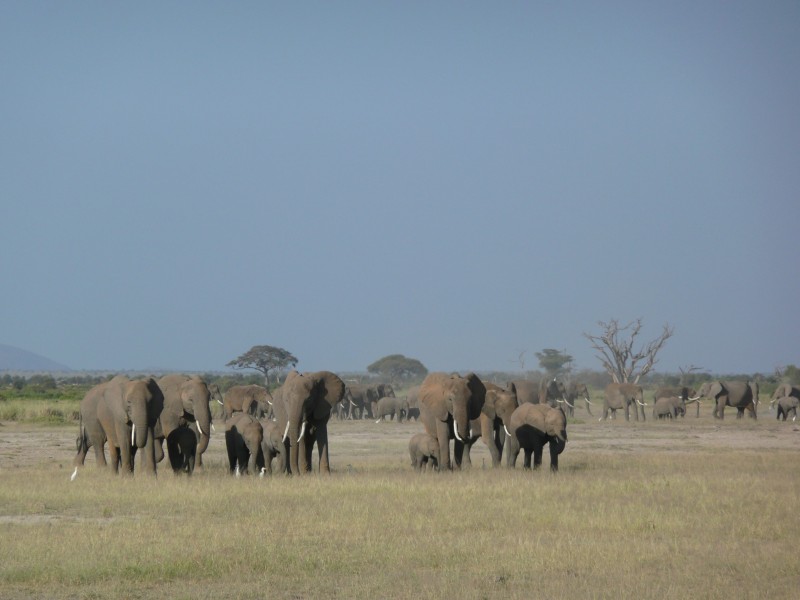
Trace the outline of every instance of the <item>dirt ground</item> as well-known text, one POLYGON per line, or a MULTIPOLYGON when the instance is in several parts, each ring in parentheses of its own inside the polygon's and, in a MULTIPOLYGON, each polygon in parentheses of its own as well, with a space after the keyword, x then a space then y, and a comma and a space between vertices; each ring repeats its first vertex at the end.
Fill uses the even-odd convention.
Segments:
MULTIPOLYGON (((595 453, 664 452, 683 452, 690 453, 723 451, 727 449, 767 451, 774 450, 793 450, 800 453, 800 421, 777 422, 774 413, 764 409, 758 420, 748 418, 736 419, 734 410, 730 410, 723 421, 713 419, 710 414, 703 414, 698 418, 693 414, 675 421, 653 421, 649 416, 646 422, 625 421, 623 416, 603 422, 581 410, 576 413, 576 419, 568 424, 568 445, 561 459, 562 466, 568 466, 571 454, 595 453)), ((331 466, 333 470, 369 469, 371 465, 393 464, 402 469, 408 462, 407 443, 412 435, 424 429, 420 422, 400 423, 388 420, 378 424, 371 420, 342 422, 332 419, 329 425, 331 466)), ((72 470, 78 426, 46 426, 5 421, 0 423, 0 471, 31 468, 72 470)), ((224 438, 218 426, 204 459, 209 468, 225 468, 224 438)), ((491 465, 490 455, 483 442, 478 441, 472 449, 472 464, 479 467, 491 465)), ((95 462, 91 450, 86 462, 89 466, 95 462)))

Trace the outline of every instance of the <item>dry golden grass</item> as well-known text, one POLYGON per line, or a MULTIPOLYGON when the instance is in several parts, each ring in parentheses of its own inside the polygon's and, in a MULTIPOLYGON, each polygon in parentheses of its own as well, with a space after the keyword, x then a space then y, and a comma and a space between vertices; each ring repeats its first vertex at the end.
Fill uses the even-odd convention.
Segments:
POLYGON ((472 470, 419 476, 409 466, 407 443, 419 423, 331 422, 331 477, 230 478, 226 473, 222 435, 213 437, 204 470, 191 478, 177 478, 162 468, 158 477, 117 478, 95 467, 92 455, 74 483, 69 481, 76 427, 47 427, 6 423, 0 433, 0 597, 92 598, 97 597, 149 598, 156 595, 180 598, 501 598, 795 598, 800 585, 797 548, 800 532, 795 506, 800 493, 800 431, 791 423, 778 423, 766 412, 758 422, 689 417, 676 423, 579 420, 568 425, 570 440, 557 473, 484 468, 491 460, 481 441, 473 448, 472 470))

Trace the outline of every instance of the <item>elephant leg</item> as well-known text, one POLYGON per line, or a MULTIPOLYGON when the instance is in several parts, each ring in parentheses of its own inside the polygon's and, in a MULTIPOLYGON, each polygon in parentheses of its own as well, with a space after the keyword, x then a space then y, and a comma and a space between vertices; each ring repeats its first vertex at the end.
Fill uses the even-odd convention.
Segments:
POLYGON ((502 448, 496 440, 499 436, 499 432, 496 427, 492 432, 482 433, 481 438, 489 450, 492 460, 492 466, 495 467, 499 466, 500 462, 502 448))
POLYGON ((436 420, 436 436, 439 444, 440 456, 440 466, 446 470, 451 470, 452 468, 450 457, 449 442, 449 429, 446 421, 440 421, 436 420))
POLYGON ((124 424, 118 424, 117 428, 117 438, 120 444, 119 449, 119 458, 120 464, 124 473, 133 473, 133 455, 131 441, 132 428, 124 424))
POLYGON ((318 450, 319 464, 319 473, 325 473, 330 474, 329 455, 329 448, 327 430, 327 425, 322 425, 317 428, 316 437, 316 441, 318 450))
POLYGON ((94 446, 95 458, 98 465, 103 467, 107 466, 107 462, 105 456, 104 448, 104 444, 99 444, 95 443, 94 446))
POLYGON ((118 473, 119 467, 119 449, 115 446, 109 442, 109 462, 112 470, 115 474, 118 473))
POLYGON ((235 471, 237 460, 237 454, 235 437, 235 433, 230 431, 226 431, 225 435, 226 439, 226 448, 228 457, 230 474, 231 473, 232 475, 235 471))
POLYGON ((558 458, 559 454, 558 445, 552 442, 549 443, 550 459, 550 466, 551 472, 558 472, 558 458))
POLYGON ((455 439, 454 444, 454 458, 455 468, 459 469, 462 467, 462 463, 464 455, 465 444, 455 439))
POLYGON ((156 441, 154 448, 155 458, 156 463, 160 463, 164 459, 163 440, 164 439, 160 438, 156 441))
POLYGON ((537 444, 533 450, 534 459, 533 464, 533 469, 538 469, 541 467, 543 455, 543 445, 539 445, 537 444))
POLYGON ((532 449, 528 448, 524 448, 524 453, 523 470, 531 470, 531 463, 532 449))

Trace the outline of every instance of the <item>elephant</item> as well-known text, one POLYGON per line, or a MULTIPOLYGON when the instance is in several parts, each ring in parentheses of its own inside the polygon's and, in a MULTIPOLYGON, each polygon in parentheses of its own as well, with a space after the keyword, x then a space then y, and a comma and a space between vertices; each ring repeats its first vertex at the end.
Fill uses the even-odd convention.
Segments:
POLYGON ((254 385, 239 385, 231 387, 224 395, 223 406, 223 417, 226 421, 234 412, 241 411, 256 416, 259 420, 270 413, 273 400, 271 395, 265 387, 253 384, 254 385))
POLYGON ((382 397, 395 397, 395 393, 393 387, 388 383, 379 383, 373 386, 366 386, 366 391, 367 401, 369 404, 373 418, 377 417, 376 411, 377 403, 382 397))
POLYGON ((777 386, 771 397, 771 404, 780 398, 790 396, 795 397, 800 399, 800 386, 793 385, 788 383, 783 383, 777 386))
POLYGON ((134 469, 134 459, 137 449, 144 449, 144 469, 156 475, 155 440, 155 427, 163 408, 164 396, 154 379, 132 380, 121 374, 110 380, 92 388, 81 402, 81 421, 77 455, 75 461, 74 479, 79 464, 83 464, 89 446, 94 446, 98 464, 106 465, 103 446, 108 441, 111 467, 117 473, 121 464, 124 473, 132 473, 134 469))
POLYGON ((642 420, 646 420, 644 408, 647 406, 643 400, 643 390, 641 386, 629 383, 611 383, 606 386, 605 393, 603 416, 598 420, 603 420, 607 419, 609 410, 615 411, 624 407, 626 421, 629 421, 629 407, 633 404, 635 421, 639 421, 639 408, 641 408, 642 420))
POLYGON ((409 407, 407 397, 383 397, 378 400, 373 409, 373 416, 377 417, 376 423, 380 423, 386 416, 393 418, 397 414, 397 423, 402 422, 403 414, 408 418, 409 407))
POLYGON ((371 407, 368 400, 367 387, 358 383, 347 383, 345 393, 345 401, 341 405, 343 409, 342 412, 346 415, 345 418, 365 418, 368 412, 371 418, 371 407))
POLYGON ((455 439, 454 455, 456 467, 460 467, 464 449, 464 439, 469 433, 469 422, 479 417, 485 401, 486 388, 478 376, 471 372, 464 376, 438 372, 428 374, 420 387, 419 396, 421 419, 427 433, 436 439, 440 449, 440 467, 444 470, 451 470, 449 440, 452 435, 455 439))
POLYGON ((509 432, 508 467, 514 468, 521 448, 525 451, 523 469, 531 469, 531 457, 533 453, 533 468, 538 469, 541 465, 544 445, 548 443, 550 452, 550 467, 552 472, 558 472, 558 457, 564 450, 567 442, 566 415, 560 407, 554 408, 546 404, 538 404, 524 403, 517 408, 510 417, 508 426, 509 432))
POLYGON ((266 421, 261 421, 263 432, 263 439, 261 443, 265 472, 270 475, 273 473, 272 464, 273 459, 277 459, 278 472, 282 473, 286 471, 286 455, 285 446, 283 442, 283 433, 278 426, 276 422, 270 420, 266 421))
POLYGON ((465 445, 465 450, 462 462, 467 465, 471 464, 470 455, 471 446, 481 438, 488 448, 492 459, 492 467, 500 467, 503 450, 508 432, 507 425, 512 414, 518 406, 515 385, 510 382, 505 389, 492 383, 485 383, 485 401, 478 419, 470 421, 470 436, 465 445))
POLYGON ((683 417, 686 411, 686 400, 679 396, 665 397, 663 396, 654 401, 653 417, 660 419, 668 417, 674 420, 679 415, 683 417))
POLYGON ((509 383, 513 384, 516 391, 517 399, 519 404, 528 403, 538 404, 540 401, 540 384, 541 383, 529 380, 515 380, 509 383))
POLYGON ((187 426, 194 430, 193 424, 197 427, 199 438, 196 454, 196 464, 202 467, 202 455, 206 450, 210 440, 212 420, 209 402, 213 398, 220 403, 224 403, 217 385, 209 385, 201 378, 197 376, 190 377, 179 374, 170 374, 160 378, 157 383, 164 393, 164 407, 159 420, 160 431, 158 437, 159 441, 156 448, 157 461, 164 457, 162 442, 167 439, 168 453, 176 452, 176 448, 170 448, 170 434, 178 427, 187 426))
POLYGON ((785 422, 789 413, 793 413, 792 421, 796 421, 798 406, 800 406, 800 399, 794 396, 785 396, 776 400, 777 406, 777 419, 781 421, 781 416, 785 422))
POLYGON ((254 416, 243 412, 237 412, 225 421, 225 438, 230 472, 237 475, 252 473, 260 473, 265 466, 262 444, 264 436, 262 425, 254 416))
POLYGON ((583 398, 586 404, 586 408, 589 415, 593 416, 590 408, 591 402, 588 388, 585 383, 571 382, 566 386, 565 411, 568 417, 573 417, 574 413, 575 403, 578 398, 583 398))
POLYGON ((556 378, 551 379, 545 379, 540 382, 539 395, 539 403, 548 404, 553 408, 566 401, 566 389, 563 383, 556 378))
POLYGON ((196 458, 197 445, 198 443, 197 436, 193 430, 187 426, 180 426, 172 431, 167 442, 170 464, 175 474, 185 473, 191 476, 194 470, 196 458))
POLYGON ((345 396, 345 384, 337 375, 328 371, 301 374, 296 371, 290 371, 280 389, 280 404, 276 390, 273 403, 279 428, 284 432, 282 437, 285 446, 288 438, 289 454, 288 468, 290 473, 298 474, 312 471, 311 458, 314 444, 318 449, 320 473, 330 473, 327 425, 332 411, 345 396))
POLYGON ((705 382, 701 387, 695 399, 706 398, 713 398, 716 403, 712 413, 715 418, 724 419, 724 406, 737 407, 737 418, 741 418, 746 408, 749 412, 751 417, 757 419, 754 395, 754 389, 750 382, 736 381, 718 381, 705 382))
POLYGON ((409 443, 409 450, 412 468, 419 472, 426 470, 438 470, 440 460, 440 451, 437 439, 426 433, 418 433, 413 436, 409 443))
MULTIPOLYGON (((685 386, 681 386, 677 387, 660 387, 655 391, 653 400, 655 405, 660 398, 679 398, 683 400, 684 404, 681 416, 685 416, 685 404, 696 403, 697 408, 697 412, 696 416, 699 417, 699 413, 700 405, 699 398, 696 398, 697 392, 692 388, 685 386)), ((655 415, 655 408, 654 410, 654 417, 655 415)))
POLYGON ((420 386, 413 386, 407 390, 406 397, 409 405, 407 419, 409 421, 413 418, 418 421, 420 416, 419 399, 419 392, 420 386))

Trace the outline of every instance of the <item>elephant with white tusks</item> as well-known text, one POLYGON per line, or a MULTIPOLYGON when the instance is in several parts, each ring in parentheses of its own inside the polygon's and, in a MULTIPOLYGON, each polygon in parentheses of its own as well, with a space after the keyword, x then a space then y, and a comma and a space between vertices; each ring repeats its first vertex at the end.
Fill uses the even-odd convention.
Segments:
POLYGON ((548 443, 551 457, 550 467, 553 472, 558 471, 558 457, 564 450, 567 442, 566 421, 566 416, 560 407, 554 408, 545 404, 523 403, 512 413, 508 426, 509 435, 508 446, 508 467, 514 468, 520 449, 525 451, 523 469, 531 469, 531 458, 533 454, 533 468, 537 469, 541 466, 544 445, 548 443))
POLYGON ((144 455, 144 466, 147 472, 156 474, 155 443, 155 427, 163 407, 163 393, 153 378, 141 380, 132 380, 121 374, 108 381, 92 388, 82 400, 80 410, 80 427, 73 480, 77 474, 78 465, 82 465, 89 447, 94 446, 98 465, 106 465, 103 445, 108 441, 111 467, 116 474, 122 466, 123 473, 133 473, 136 450, 142 448, 144 455))
POLYGON ((586 409, 589 415, 593 416, 590 407, 592 403, 590 399, 589 391, 587 386, 585 383, 575 382, 570 382, 566 387, 566 396, 564 404, 565 412, 568 417, 573 417, 574 413, 575 403, 579 398, 583 399, 586 404, 586 409))
POLYGON ((629 407, 633 405, 635 421, 639 421, 639 410, 641 410, 642 421, 646 420, 645 413, 645 407, 648 405, 644 403, 643 390, 641 386, 630 383, 611 383, 606 386, 603 413, 601 420, 607 419, 609 410, 615 411, 624 408, 626 421, 630 421, 629 412, 629 407))
POLYGON ((793 396, 784 396, 786 397, 779 398, 775 401, 777 405, 777 419, 786 421, 789 413, 792 413, 792 421, 796 421, 798 408, 800 405, 800 399, 793 396))
POLYGON ((772 411, 775 403, 780 399, 786 397, 794 397, 800 399, 800 386, 796 386, 788 383, 783 383, 777 386, 771 397, 769 410, 772 411))
POLYGON ((737 381, 711 381, 703 384, 698 393, 697 399, 704 398, 710 398, 716 402, 712 413, 715 418, 724 419, 724 407, 729 406, 737 408, 737 418, 741 418, 746 409, 752 418, 757 419, 756 407, 757 397, 757 389, 751 382, 737 381))
POLYGON ((454 438, 454 461, 456 468, 460 467, 464 451, 464 443, 470 436, 470 421, 479 418, 485 401, 486 387, 477 375, 470 373, 464 376, 439 372, 429 374, 422 383, 419 393, 420 415, 426 432, 437 440, 440 450, 440 468, 445 472, 452 468, 450 457, 449 440, 454 438))

